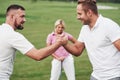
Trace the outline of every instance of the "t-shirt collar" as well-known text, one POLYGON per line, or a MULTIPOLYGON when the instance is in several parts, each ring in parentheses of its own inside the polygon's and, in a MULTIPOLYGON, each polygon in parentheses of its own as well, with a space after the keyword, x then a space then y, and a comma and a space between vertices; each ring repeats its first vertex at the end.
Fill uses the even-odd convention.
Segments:
POLYGON ((98 27, 100 26, 98 26, 101 20, 102 16, 101 14, 100 14, 95 24, 92 29, 93 30, 98 27))
MULTIPOLYGON (((53 31, 52 34, 54 36, 57 34, 53 31)), ((62 34, 66 33, 64 32, 64 30, 62 34)))

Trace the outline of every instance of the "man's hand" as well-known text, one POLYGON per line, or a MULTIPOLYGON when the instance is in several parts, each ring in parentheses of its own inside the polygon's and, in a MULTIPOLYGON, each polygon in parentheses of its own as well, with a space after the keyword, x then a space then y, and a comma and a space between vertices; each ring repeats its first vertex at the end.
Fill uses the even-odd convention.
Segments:
POLYGON ((68 36, 64 36, 63 38, 62 36, 62 45, 66 45, 68 42, 68 36))
POLYGON ((57 35, 56 42, 62 43, 60 44, 62 45, 66 45, 68 42, 68 37, 64 35, 60 36, 62 35, 58 36, 57 35))

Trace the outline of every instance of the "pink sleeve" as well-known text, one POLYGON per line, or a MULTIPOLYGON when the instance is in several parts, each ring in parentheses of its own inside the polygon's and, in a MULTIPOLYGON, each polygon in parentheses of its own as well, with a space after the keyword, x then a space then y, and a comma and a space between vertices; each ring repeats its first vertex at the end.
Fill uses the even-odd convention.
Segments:
POLYGON ((71 34, 67 33, 65 34, 68 36, 68 40, 71 40, 73 37, 71 34))
POLYGON ((47 37, 46 42, 47 43, 52 43, 52 38, 50 37, 52 37, 50 33, 47 37))

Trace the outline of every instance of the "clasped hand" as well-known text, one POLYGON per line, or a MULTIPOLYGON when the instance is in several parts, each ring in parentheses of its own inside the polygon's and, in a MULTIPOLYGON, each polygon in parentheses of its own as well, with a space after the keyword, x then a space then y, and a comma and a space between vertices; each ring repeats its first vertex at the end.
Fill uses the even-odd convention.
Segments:
POLYGON ((60 35, 56 37, 56 42, 58 42, 62 45, 66 45, 68 42, 68 37, 64 35, 60 36, 60 35))

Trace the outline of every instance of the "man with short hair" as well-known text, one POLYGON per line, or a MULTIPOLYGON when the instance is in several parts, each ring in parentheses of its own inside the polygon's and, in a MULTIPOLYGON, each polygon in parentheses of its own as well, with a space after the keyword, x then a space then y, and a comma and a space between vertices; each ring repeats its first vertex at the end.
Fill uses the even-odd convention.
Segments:
POLYGON ((95 0, 78 0, 77 11, 77 16, 78 20, 80 20, 83 25, 81 31, 79 35, 78 40, 76 43, 72 44, 66 43, 67 44, 63 46, 68 50, 68 51, 74 55, 78 56, 82 54, 83 51, 86 47, 87 53, 88 51, 88 56, 92 65, 93 69, 90 80, 120 80, 120 29, 119 25, 115 23, 115 22, 110 19, 106 18, 101 15, 98 14, 98 12, 96 2, 95 0))
POLYGON ((59 39, 60 37, 57 38, 60 40, 56 40, 56 42, 50 46, 43 48, 39 49, 39 50, 34 47, 23 35, 15 31, 15 30, 19 29, 21 30, 23 29, 23 25, 26 20, 25 17, 25 11, 24 7, 23 7, 19 5, 13 4, 14 5, 10 5, 7 9, 6 14, 6 22, 1 25, 0 26, 0 80, 9 80, 10 77, 13 71, 13 67, 15 54, 16 50, 18 50, 25 55, 33 59, 38 61, 43 59, 47 57, 53 53, 54 53, 56 49, 57 49, 62 45, 62 41, 59 39))

